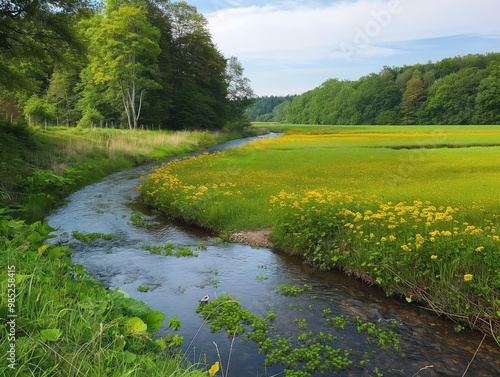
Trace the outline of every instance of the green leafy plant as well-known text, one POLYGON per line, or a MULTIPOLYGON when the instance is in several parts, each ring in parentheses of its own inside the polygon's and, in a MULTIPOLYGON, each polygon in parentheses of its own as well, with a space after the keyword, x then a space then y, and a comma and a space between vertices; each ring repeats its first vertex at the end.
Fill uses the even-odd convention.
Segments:
POLYGON ((330 332, 320 331, 316 333, 311 331, 304 332, 307 328, 307 321, 301 317, 294 320, 301 332, 293 338, 272 334, 273 323, 277 320, 276 313, 270 311, 266 318, 259 317, 243 308, 236 298, 228 295, 219 297, 205 305, 199 305, 197 310, 214 332, 225 331, 229 337, 233 337, 238 335, 242 336, 242 340, 250 340, 258 344, 260 352, 265 355, 265 365, 281 364, 285 367, 284 376, 311 376, 319 373, 323 374, 340 372, 351 366, 356 358, 362 357, 357 364, 362 370, 370 364, 370 355, 375 355, 378 349, 386 350, 391 349, 397 351, 399 344, 399 340, 393 332, 382 329, 379 324, 363 321, 359 317, 351 318, 344 316, 335 317, 329 321, 330 313, 325 312, 326 316, 326 324, 333 323, 340 323, 334 331, 352 331, 356 329, 366 335, 366 340, 375 347, 370 353, 366 351, 361 355, 354 355, 352 350, 343 349, 338 345, 339 337, 330 332))
POLYGON ((192 251, 189 247, 179 246, 175 249, 173 243, 167 243, 163 245, 152 245, 149 243, 141 245, 141 248, 147 250, 152 254, 160 254, 164 256, 173 256, 178 258, 183 257, 198 257, 198 254, 192 251))
POLYGON ((148 225, 149 223, 149 221, 142 216, 144 215, 140 212, 134 212, 130 217, 130 221, 136 226, 138 226, 143 227, 148 225))
POLYGON ((291 286, 285 284, 281 284, 277 286, 276 285, 275 291, 282 294, 286 296, 296 296, 306 291, 311 291, 312 287, 308 284, 304 284, 303 287, 291 286))
POLYGON ((207 246, 205 242, 201 241, 197 244, 197 250, 204 251, 208 250, 207 249, 207 246))
MULTIPOLYGON (((85 273, 84 267, 71 263, 70 250, 66 247, 46 243, 53 229, 45 223, 37 222, 29 225, 4 215, 0 208, 0 246, 5 252, 0 253, 0 264, 15 267, 16 295, 16 315, 23 320, 16 322, 19 330, 16 334, 16 370, 19 375, 37 375, 43 377, 58 375, 75 375, 76 367, 81 375, 108 375, 112 373, 123 376, 128 375, 134 370, 148 370, 148 375, 155 376, 171 375, 182 369, 183 363, 172 350, 181 344, 183 337, 169 334, 167 347, 172 348, 166 359, 161 347, 152 336, 161 328, 165 318, 165 314, 153 310, 143 302, 131 298, 124 292, 117 289, 111 291, 85 273)), ((173 318, 168 321, 168 326, 176 332, 180 327, 180 320, 173 318)), ((0 337, 0 349, 8 349, 8 337, 0 337)), ((1 274, 0 286, 8 286, 8 274, 1 274)), ((0 311, 8 309, 6 301, 0 297, 0 311)), ((196 370, 192 376, 202 376, 196 370)))
POLYGON ((86 243, 95 241, 96 240, 100 239, 108 241, 112 240, 115 236, 112 234, 108 234, 96 232, 90 233, 84 233, 74 230, 72 233, 73 237, 78 240, 82 242, 86 242, 86 243))

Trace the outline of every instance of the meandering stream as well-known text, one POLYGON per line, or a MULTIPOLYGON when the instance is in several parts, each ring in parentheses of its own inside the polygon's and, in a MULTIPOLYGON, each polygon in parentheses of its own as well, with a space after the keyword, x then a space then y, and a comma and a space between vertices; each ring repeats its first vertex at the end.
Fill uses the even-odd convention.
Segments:
MULTIPOLYGON (((376 376, 378 372, 385 376, 464 376, 485 377, 500 376, 500 347, 487 337, 474 357, 483 335, 466 330, 455 332, 455 324, 442 318, 438 318, 426 309, 387 297, 375 287, 370 287, 339 272, 321 272, 307 266, 298 259, 263 248, 257 249, 246 245, 220 243, 213 234, 188 227, 181 223, 152 213, 142 206, 134 189, 139 183, 139 176, 149 173, 152 165, 146 165, 112 175, 71 195, 69 203, 47 218, 50 225, 58 229, 55 234, 61 241, 74 243, 73 261, 83 265, 88 272, 110 288, 120 288, 133 297, 145 301, 152 309, 162 311, 167 316, 180 318, 182 326, 178 334, 184 336, 184 349, 191 361, 206 360, 209 365, 217 359, 216 344, 219 350, 225 372, 229 358, 228 376, 247 377, 280 375, 283 369, 280 364, 264 368, 264 356, 259 354, 257 346, 251 342, 242 342, 237 337, 234 343, 223 333, 213 334, 196 312, 199 299, 207 293, 213 298, 225 294, 236 296, 245 308, 264 317, 271 309, 277 316, 273 333, 290 338, 302 332, 334 331, 338 339, 335 344, 348 352, 354 363, 346 370, 326 375, 347 376, 376 376), (367 343, 365 335, 357 333, 355 325, 347 325, 344 330, 324 329, 324 311, 346 318, 358 317, 375 323, 381 328, 394 331, 399 335, 400 347, 398 351, 379 348, 367 343), (167 257, 150 253, 141 246, 148 243, 154 245, 172 244, 176 247, 190 247, 199 257, 167 257), (84 233, 96 232, 116 235, 111 241, 100 240, 89 243, 79 242, 71 235, 74 230, 84 233), (307 283, 313 289, 296 297, 283 296, 274 289, 280 284, 302 286, 307 283), (135 226, 129 217, 140 210, 148 221, 148 226, 135 226), (138 292, 138 286, 149 286, 149 292, 138 292)), ((251 140, 244 139, 223 144, 211 149, 216 150, 251 140)), ((169 330, 163 328, 158 335, 165 335, 169 330)))

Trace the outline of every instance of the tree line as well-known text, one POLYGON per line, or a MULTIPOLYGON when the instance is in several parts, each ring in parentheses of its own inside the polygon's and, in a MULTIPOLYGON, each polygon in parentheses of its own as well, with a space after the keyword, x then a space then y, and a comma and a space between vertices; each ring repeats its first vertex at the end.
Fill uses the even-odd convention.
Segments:
POLYGON ((248 112, 252 121, 263 122, 281 122, 285 120, 286 110, 290 102, 294 99, 295 95, 289 95, 285 96, 263 96, 255 98, 253 105, 249 108, 248 112))
POLYGON ((0 4, 0 72, 0 111, 7 120, 27 119, 30 123, 88 127, 127 127, 131 129, 145 126, 163 129, 202 129, 241 128, 248 124, 248 117, 245 111, 252 102, 254 97, 249 80, 243 76, 243 67, 236 57, 225 58, 211 39, 206 18, 194 7, 185 2, 172 3, 167 0, 107 0, 98 6, 91 0, 12 0, 0 4))
POLYGON ((419 64, 400 67, 384 67, 378 74, 373 73, 356 80, 345 80, 329 79, 318 87, 293 98, 283 98, 270 112, 262 113, 257 112, 271 102, 271 97, 257 98, 254 106, 250 111, 254 120, 283 122, 299 124, 340 125, 371 124, 452 124, 456 125, 473 124, 500 124, 500 53, 495 53, 459 56, 445 59, 435 63, 419 64))

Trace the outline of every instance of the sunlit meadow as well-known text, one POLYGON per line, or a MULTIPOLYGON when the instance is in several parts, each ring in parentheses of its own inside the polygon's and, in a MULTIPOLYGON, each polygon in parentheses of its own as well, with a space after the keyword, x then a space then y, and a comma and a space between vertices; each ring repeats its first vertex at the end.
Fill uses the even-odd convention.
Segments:
POLYGON ((235 149, 211 155, 206 154, 168 163, 157 169, 145 179, 139 189, 145 202, 161 211, 216 230, 227 231, 273 227, 271 238, 278 248, 301 255, 309 262, 323 269, 341 268, 371 283, 377 283, 388 292, 401 295, 409 301, 424 301, 435 310, 478 326, 487 327, 498 336, 500 312, 500 161, 500 127, 331 127, 333 128, 289 130, 279 137, 260 140, 235 149))

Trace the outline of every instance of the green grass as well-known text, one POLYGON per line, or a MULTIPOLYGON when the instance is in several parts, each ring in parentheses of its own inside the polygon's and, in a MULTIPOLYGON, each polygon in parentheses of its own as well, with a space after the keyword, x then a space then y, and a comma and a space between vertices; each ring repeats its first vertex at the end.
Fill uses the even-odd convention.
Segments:
POLYGON ((183 132, 104 129, 90 129, 51 127, 46 129, 0 121, 0 207, 8 207, 15 215, 30 222, 42 220, 52 210, 59 205, 65 197, 79 188, 98 181, 107 175, 145 162, 163 159, 205 148, 214 144, 234 138, 239 135, 219 132, 183 132))
POLYGON ((500 223, 500 168, 500 127, 407 127, 385 126, 381 127, 300 127, 278 138, 261 140, 242 147, 214 155, 204 155, 167 164, 153 172, 140 186, 141 195, 148 204, 162 211, 208 227, 223 231, 273 227, 272 238, 277 246, 289 252, 300 254, 309 262, 323 269, 341 268, 370 282, 379 284, 390 294, 399 294, 410 300, 424 301, 436 310, 458 320, 469 319, 489 328, 497 327, 500 314, 500 223))
MULTIPOLYGON (((82 267, 71 263, 69 250, 65 247, 45 243, 52 229, 45 224, 39 222, 28 225, 21 221, 16 221, 0 213, 0 262, 4 269, 0 275, 0 287, 2 292, 13 292, 12 299, 6 294, 0 295, 0 311, 2 315, 0 330, 11 335, 0 337, 0 352, 4 355, 13 347, 15 354, 12 362, 3 357, 0 361, 0 374, 12 376, 157 376, 184 376, 189 377, 203 376, 207 373, 193 369, 174 348, 168 350, 163 339, 155 340, 155 334, 162 324, 165 317, 162 313, 152 310, 144 303, 127 297, 124 292, 106 290, 103 285, 86 275, 82 267)), ((174 317, 169 323, 175 323, 174 317)))

